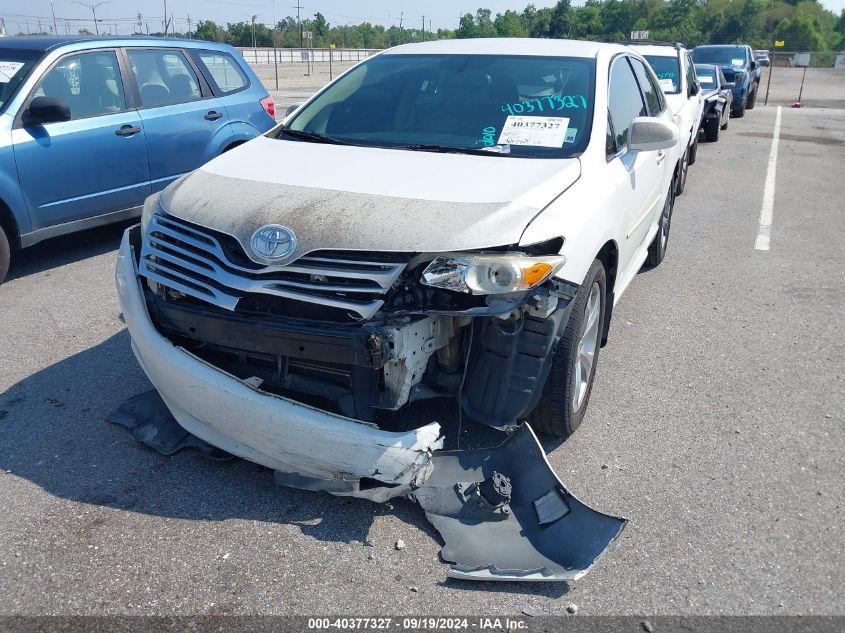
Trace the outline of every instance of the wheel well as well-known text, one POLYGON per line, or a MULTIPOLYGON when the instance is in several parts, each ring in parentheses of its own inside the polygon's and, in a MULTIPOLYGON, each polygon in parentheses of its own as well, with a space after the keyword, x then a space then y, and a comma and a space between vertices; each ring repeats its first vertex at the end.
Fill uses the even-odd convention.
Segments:
POLYGON ((618 248, 612 240, 605 243, 595 258, 600 260, 604 266, 607 280, 607 288, 609 292, 613 291, 615 285, 618 262, 618 248))
POLYGON ((0 198, 0 224, 5 232, 10 244, 13 249, 17 249, 19 246, 19 231, 16 220, 7 204, 0 198))
POLYGON ((241 140, 237 141, 235 141, 230 144, 224 148, 221 154, 227 152, 232 149, 233 149, 238 146, 243 144, 247 141, 241 140))
POLYGON ((607 343, 614 302, 614 289, 617 276, 618 262, 618 249, 614 241, 608 241, 604 245, 596 257, 601 261, 604 267, 606 276, 606 294, 607 298, 601 336, 601 346, 604 347, 607 343))

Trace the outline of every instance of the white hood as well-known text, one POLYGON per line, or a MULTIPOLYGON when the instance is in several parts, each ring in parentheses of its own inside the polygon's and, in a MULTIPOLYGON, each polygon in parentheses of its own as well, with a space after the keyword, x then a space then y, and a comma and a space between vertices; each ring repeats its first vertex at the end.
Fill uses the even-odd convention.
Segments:
POLYGON ((298 246, 288 261, 316 249, 342 249, 423 252, 450 251, 516 244, 531 219, 580 177, 580 162, 576 159, 536 159, 437 153, 297 142, 261 137, 221 156, 171 186, 161 196, 164 210, 185 220, 236 236, 249 256, 263 264, 247 246, 254 231, 267 224, 281 224, 295 231, 298 246))

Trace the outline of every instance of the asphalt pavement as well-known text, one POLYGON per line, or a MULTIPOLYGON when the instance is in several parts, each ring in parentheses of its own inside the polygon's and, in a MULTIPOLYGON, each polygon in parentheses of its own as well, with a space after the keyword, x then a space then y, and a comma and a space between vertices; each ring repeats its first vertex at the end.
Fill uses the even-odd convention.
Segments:
MULTIPOLYGON (((755 250, 776 110, 759 106, 731 124, 716 145, 702 143, 684 195, 677 200, 666 260, 636 278, 615 310, 609 344, 601 352, 589 414, 569 441, 545 441, 550 462, 573 493, 595 508, 629 518, 625 532, 587 576, 570 584, 473 583, 446 579, 447 566, 439 561, 440 538, 416 505, 402 500, 386 505, 277 487, 268 470, 240 460, 216 464, 188 451, 166 458, 136 442, 124 429, 105 422, 111 408, 150 387, 131 353, 114 288, 113 269, 121 227, 110 227, 48 242, 22 253, 0 295, 0 614, 479 614, 562 613, 573 603, 581 614, 843 614, 845 602, 845 542, 842 519, 845 466, 844 313, 845 261, 842 177, 845 172, 845 110, 783 109, 776 174, 770 251, 755 250)), ((468 443, 495 443, 496 433, 471 427, 468 443)), ((447 433, 457 433, 453 407, 436 410, 447 433)))

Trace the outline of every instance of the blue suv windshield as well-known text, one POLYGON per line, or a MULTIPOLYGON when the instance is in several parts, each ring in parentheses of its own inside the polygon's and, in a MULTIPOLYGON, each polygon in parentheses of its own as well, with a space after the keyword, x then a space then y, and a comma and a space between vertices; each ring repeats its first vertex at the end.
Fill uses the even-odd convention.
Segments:
POLYGON ((37 51, 17 50, 4 49, 0 48, 0 111, 4 110, 8 102, 14 95, 20 85, 41 57, 42 53, 37 51))
POLYGON ((747 63, 746 50, 744 46, 707 46, 703 47, 698 47, 693 50, 693 58, 695 62, 700 63, 715 64, 724 67, 730 67, 739 68, 744 67, 747 63))
POLYGON ((277 131, 276 138, 429 151, 458 151, 513 157, 562 158, 582 153, 589 140, 595 89, 595 60, 587 58, 491 55, 415 55, 388 54, 377 56, 355 68, 327 88, 296 115, 286 128, 277 131))

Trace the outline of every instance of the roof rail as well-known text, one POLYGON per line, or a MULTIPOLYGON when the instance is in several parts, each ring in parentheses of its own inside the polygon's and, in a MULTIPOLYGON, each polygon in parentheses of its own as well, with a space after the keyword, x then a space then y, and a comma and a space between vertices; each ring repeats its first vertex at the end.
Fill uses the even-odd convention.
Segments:
POLYGON ((684 44, 680 42, 670 42, 655 40, 649 40, 644 39, 640 40, 617 41, 613 43, 625 45, 654 45, 671 46, 678 50, 682 48, 686 48, 684 44))

